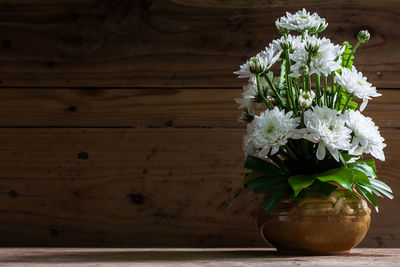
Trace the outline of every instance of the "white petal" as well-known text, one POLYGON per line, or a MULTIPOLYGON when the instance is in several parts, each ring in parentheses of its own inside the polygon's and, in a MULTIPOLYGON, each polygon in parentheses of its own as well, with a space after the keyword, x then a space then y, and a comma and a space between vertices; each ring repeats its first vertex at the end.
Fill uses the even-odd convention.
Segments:
POLYGON ((291 138, 294 139, 299 139, 303 138, 306 133, 308 133, 308 129, 306 128, 302 128, 304 129, 297 129, 293 131, 291 138))
POLYGON ((354 155, 362 155, 363 151, 363 147, 361 146, 356 146, 354 147, 353 147, 349 150, 349 154, 354 155))
POLYGON ((272 146, 271 155, 272 155, 276 154, 279 150, 279 147, 278 146, 274 146, 273 148, 272 146))
POLYGON ((383 150, 377 150, 379 151, 374 151, 370 153, 376 158, 382 161, 385 161, 385 156, 383 150))
POLYGON ((335 149, 331 148, 328 146, 327 148, 330 153, 335 159, 335 160, 339 162, 339 153, 338 149, 335 149))
POLYGON ((266 146, 268 147, 265 147, 259 151, 259 156, 263 158, 267 157, 268 154, 270 150, 270 146, 266 146))
POLYGON ((318 143, 319 139, 316 138, 312 135, 305 134, 303 138, 309 141, 314 143, 318 143))
POLYGON ((326 154, 325 145, 321 142, 320 144, 319 142, 318 148, 316 154, 318 160, 322 160, 324 159, 326 154))
POLYGON ((364 110, 368 103, 368 99, 363 99, 363 101, 360 107, 360 110, 361 112, 364 111, 364 110))

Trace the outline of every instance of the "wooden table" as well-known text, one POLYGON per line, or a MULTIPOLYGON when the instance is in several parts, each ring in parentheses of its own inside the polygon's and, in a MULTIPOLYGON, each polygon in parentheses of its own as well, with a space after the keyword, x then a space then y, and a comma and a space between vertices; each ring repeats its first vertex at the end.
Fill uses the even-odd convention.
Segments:
POLYGON ((139 249, 117 248, 106 248, 102 249, 96 248, 0 248, 0 266, 28 266, 32 267, 41 266, 66 266, 70 267, 81 266, 94 266, 98 267, 111 266, 223 266, 231 267, 232 266, 364 266, 400 266, 400 249, 355 249, 350 255, 334 256, 299 256, 279 255, 272 249, 250 249, 244 248, 236 249, 139 249))

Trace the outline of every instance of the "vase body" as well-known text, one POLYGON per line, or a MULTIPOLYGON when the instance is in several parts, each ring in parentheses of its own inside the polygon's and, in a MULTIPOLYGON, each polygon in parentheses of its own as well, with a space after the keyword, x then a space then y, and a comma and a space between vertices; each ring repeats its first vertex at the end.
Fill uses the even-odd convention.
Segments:
POLYGON ((316 192, 310 192, 306 198, 297 201, 286 199, 282 200, 277 209, 271 215, 261 207, 258 212, 257 217, 257 223, 260 231, 264 239, 282 253, 301 254, 342 254, 350 252, 350 249, 360 243, 365 236, 370 226, 371 212, 365 200, 362 199, 345 189, 336 189, 328 197, 316 192))

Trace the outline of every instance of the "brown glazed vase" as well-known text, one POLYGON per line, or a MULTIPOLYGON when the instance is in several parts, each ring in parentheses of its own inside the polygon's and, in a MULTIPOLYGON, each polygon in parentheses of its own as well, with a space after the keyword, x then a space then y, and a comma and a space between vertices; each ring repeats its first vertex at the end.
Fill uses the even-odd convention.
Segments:
POLYGON ((342 254, 349 253, 351 249, 361 242, 365 236, 370 226, 371 212, 365 200, 360 198, 346 189, 337 189, 328 196, 325 196, 317 192, 310 192, 305 199, 297 201, 287 199, 283 200, 275 211, 271 214, 268 213, 261 207, 258 212, 257 217, 257 223, 260 231, 264 239, 273 246, 281 253, 318 255, 329 254, 342 254))

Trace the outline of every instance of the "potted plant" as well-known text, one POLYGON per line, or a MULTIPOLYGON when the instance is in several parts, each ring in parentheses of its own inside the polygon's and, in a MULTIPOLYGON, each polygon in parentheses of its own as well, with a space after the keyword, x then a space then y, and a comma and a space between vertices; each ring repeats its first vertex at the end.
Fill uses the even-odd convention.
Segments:
POLYGON ((240 78, 248 78, 248 84, 243 87, 243 92, 240 98, 236 99, 240 109, 245 109, 239 118, 247 124, 247 132, 243 141, 243 149, 246 155, 245 168, 249 169, 243 180, 244 189, 235 196, 252 191, 257 194, 265 194, 265 199, 258 213, 257 222, 263 237, 281 252, 322 254, 347 253, 363 239, 370 225, 370 212, 366 200, 378 210, 377 196, 393 198, 391 188, 377 178, 374 160, 363 160, 363 155, 367 154, 380 160, 385 161, 383 149, 386 145, 377 127, 372 120, 361 113, 370 99, 381 95, 353 65, 354 54, 359 45, 368 41, 371 35, 365 29, 357 34, 358 42, 352 47, 347 41, 340 45, 333 44, 329 39, 317 37, 328 25, 324 19, 303 9, 294 14, 288 13, 276 21, 276 27, 283 37, 273 41, 262 51, 250 59, 235 72, 240 78), (280 73, 272 73, 271 67, 280 63, 280 73), (298 34, 290 34, 291 30, 298 34))

